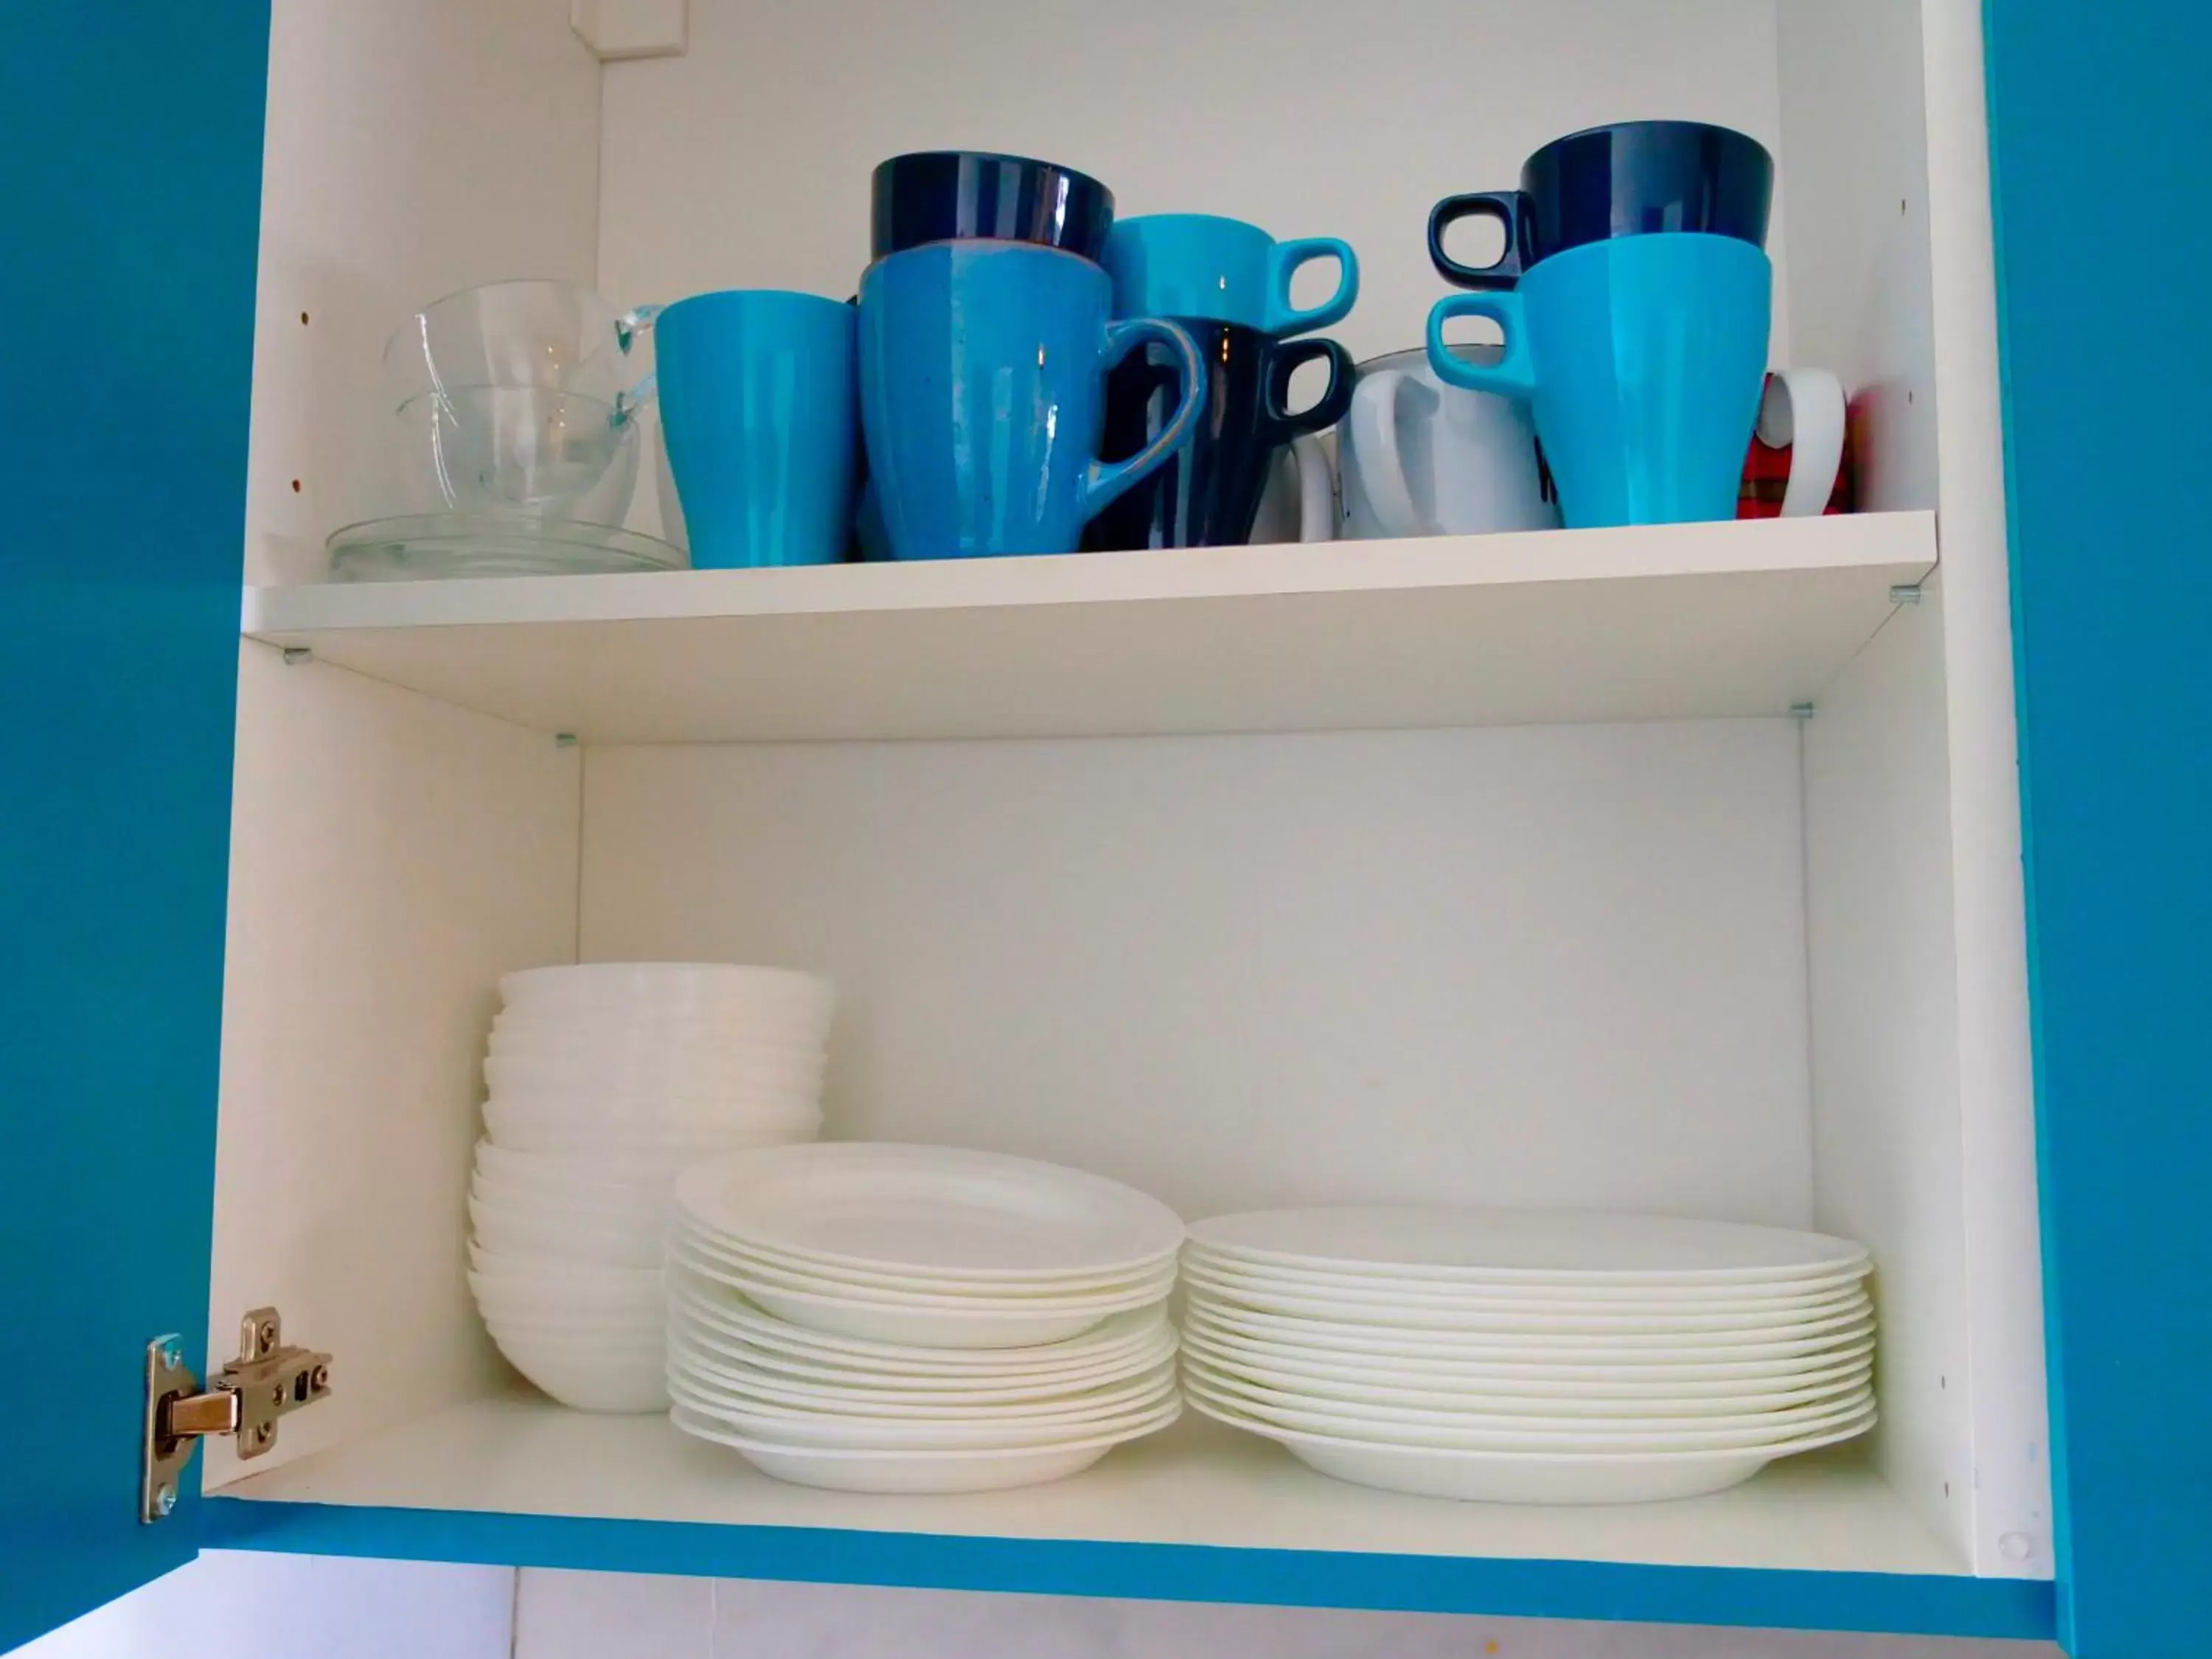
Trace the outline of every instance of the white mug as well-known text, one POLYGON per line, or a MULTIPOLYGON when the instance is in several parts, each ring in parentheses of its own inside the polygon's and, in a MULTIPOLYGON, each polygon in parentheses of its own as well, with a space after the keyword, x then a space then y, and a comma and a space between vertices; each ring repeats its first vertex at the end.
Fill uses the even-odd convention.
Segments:
MULTIPOLYGON (((1556 499, 1547 495, 1528 408, 1506 398, 1449 386, 1437 380, 1419 348, 1370 360, 1360 365, 1351 409, 1339 429, 1340 535, 1358 539, 1558 528, 1562 521, 1556 499)), ((1453 349, 1472 362, 1495 362, 1503 353, 1495 345, 1462 345, 1453 349)))
POLYGON ((1251 544, 1330 541, 1337 538, 1338 507, 1335 475, 1325 446, 1328 440, 1312 434, 1300 434, 1282 448, 1275 458, 1249 541, 1251 544))
POLYGON ((1832 372, 1814 368, 1772 370, 1766 380, 1755 431, 1759 442, 1773 449, 1790 449, 1790 471, 1778 516, 1815 516, 1823 514, 1832 493, 1842 462, 1847 421, 1847 401, 1839 380, 1832 372))

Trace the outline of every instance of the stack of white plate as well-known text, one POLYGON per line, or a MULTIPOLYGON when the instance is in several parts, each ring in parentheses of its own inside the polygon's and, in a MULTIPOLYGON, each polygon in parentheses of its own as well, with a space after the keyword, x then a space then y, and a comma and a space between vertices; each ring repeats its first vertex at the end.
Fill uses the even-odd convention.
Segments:
POLYGON ((1183 1376, 1188 1397, 1201 1413, 1279 1442, 1315 1469, 1359 1484, 1436 1496, 1498 1502, 1613 1503, 1695 1496, 1741 1482, 1772 1460, 1861 1435, 1876 1420, 1871 1376, 1875 1341, 1865 1248, 1841 1238, 1758 1226, 1638 1216, 1505 1209, 1340 1208, 1260 1212, 1195 1223, 1184 1256, 1183 1376))
POLYGON ((688 1434, 733 1447, 766 1474, 799 1484, 863 1492, 938 1492, 1002 1489, 1061 1478, 1093 1463, 1114 1445, 1162 1429, 1178 1414, 1174 1334, 1164 1316, 1183 1227, 1171 1211, 1140 1193, 1081 1171, 1011 1157, 944 1147, 856 1144, 791 1146, 734 1154, 681 1176, 669 1243, 667 1377, 673 1422, 688 1434))
POLYGON ((496 1345, 526 1376, 562 1403, 592 1410, 659 1411, 667 1405, 664 1359, 665 1304, 660 1271, 671 1193, 678 1173, 701 1158, 737 1148, 811 1139, 818 1132, 824 1043, 835 998, 826 981, 787 970, 725 965, 618 963, 535 969, 506 975, 485 1069, 491 1088, 470 1198, 471 1288, 496 1345))

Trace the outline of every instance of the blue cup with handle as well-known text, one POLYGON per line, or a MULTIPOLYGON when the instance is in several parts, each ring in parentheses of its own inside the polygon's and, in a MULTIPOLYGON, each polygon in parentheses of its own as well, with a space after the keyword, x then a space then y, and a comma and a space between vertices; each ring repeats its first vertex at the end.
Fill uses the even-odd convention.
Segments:
POLYGON ((1535 429, 1556 487, 1568 528, 1726 520, 1735 517, 1739 482, 1759 410, 1766 367, 1771 285, 1771 264, 1760 248, 1738 237, 1693 233, 1631 236, 1593 242, 1548 257, 1522 275, 1517 290, 1462 293, 1439 300, 1428 314, 1427 346, 1430 368, 1446 384, 1506 396, 1531 405, 1535 429), (1443 325, 1455 317, 1486 317, 1504 330, 1504 349, 1495 362, 1471 361, 1449 349, 1443 325))
POLYGON ((1473 192, 1446 198, 1431 213, 1428 236, 1431 259, 1438 274, 1456 286, 1478 290, 1510 289, 1542 260, 1589 243, 1638 234, 1688 233, 1728 236, 1763 248, 1771 207, 1774 165, 1765 148, 1745 134, 1711 124, 1663 119, 1611 124, 1568 135, 1538 149, 1523 165, 1518 191, 1473 192), (1451 258, 1443 246, 1448 227, 1468 217, 1492 218, 1504 231, 1504 252, 1497 262, 1477 267, 1451 258))
POLYGON ((1188 332, 1165 319, 1113 319, 1111 284, 1100 265, 1056 248, 1001 240, 954 240, 926 245, 874 262, 861 279, 859 309, 860 404, 873 492, 890 556, 896 560, 1074 552, 1085 522, 1188 446, 1203 403, 1204 367, 1188 332), (1106 372, 1146 344, 1164 346, 1178 378, 1178 400, 1152 439, 1126 461, 1101 462, 1106 372))
POLYGON ((688 297, 661 310, 655 325, 659 393, 665 440, 696 569, 821 563, 842 559, 852 530, 859 428, 854 313, 847 303, 802 293, 744 289, 688 297))
POLYGON ((872 180, 872 258, 880 258, 928 242, 964 239, 1007 240, 1056 246, 1096 261, 1102 257, 1115 206, 1112 192, 1098 179, 1055 162, 998 153, 951 150, 910 153, 890 158, 875 167, 872 180))
POLYGON ((1358 294, 1358 264, 1353 250, 1340 239, 1322 237, 1278 241, 1259 226, 1209 214, 1146 215, 1115 222, 1107 237, 1103 263, 1113 281, 1115 316, 1194 319, 1237 325, 1279 338, 1330 325, 1348 314, 1358 294), (1302 309, 1291 301, 1291 278, 1301 266, 1322 258, 1338 262, 1337 289, 1325 302, 1302 309))

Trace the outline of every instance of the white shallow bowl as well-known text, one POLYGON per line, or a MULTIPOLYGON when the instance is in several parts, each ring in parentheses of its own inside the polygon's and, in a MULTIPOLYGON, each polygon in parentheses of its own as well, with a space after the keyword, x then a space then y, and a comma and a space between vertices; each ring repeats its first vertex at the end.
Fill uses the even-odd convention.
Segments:
POLYGON ((1480 1401, 1495 1402, 1496 1411, 1547 1410, 1564 1414, 1611 1415, 1644 1411, 1660 1415, 1704 1416, 1790 1405, 1861 1384, 1871 1373, 1873 1343, 1864 1343, 1854 1356, 1813 1371, 1764 1384, 1737 1379, 1710 1381, 1598 1381, 1530 1377, 1468 1369, 1455 1372, 1307 1365, 1296 1355, 1278 1358, 1227 1349, 1195 1333, 1185 1334, 1183 1346, 1221 1371, 1290 1392, 1325 1399, 1444 1407, 1480 1401))
POLYGON ((660 1182, 641 1183, 634 1187, 566 1185, 514 1180, 479 1170, 471 1177, 470 1194, 477 1200, 533 1220, 574 1220, 584 1224, 629 1231, 646 1226, 665 1229, 672 1212, 668 1188, 660 1182))
POLYGON ((589 1120, 616 1132, 626 1127, 670 1125, 708 1128, 744 1121, 805 1118, 819 1112, 819 1086, 780 1088, 732 1086, 684 1093, 644 1085, 633 1090, 594 1087, 579 1082, 491 1090, 489 1098, 510 1115, 527 1114, 589 1120))
POLYGON ((616 1019, 561 1015, 534 1015, 511 1010, 495 1017, 489 1035, 488 1051, 506 1057, 540 1056, 550 1059, 605 1059, 653 1062, 669 1055, 729 1061, 764 1060, 780 1062, 826 1059, 826 1043, 815 1034, 812 1020, 644 1017, 616 1019))
POLYGON ((586 1019, 692 1015, 727 1019, 762 1018, 827 1026, 835 1011, 835 989, 828 980, 795 970, 715 964, 604 963, 526 970, 501 976, 500 988, 503 1006, 516 1012, 586 1019))
POLYGON ((1212 1255, 1327 1272, 1379 1271, 1389 1278, 1522 1284, 1680 1285, 1818 1279, 1855 1269, 1870 1259, 1864 1245, 1831 1236, 1748 1224, 1595 1212, 1461 1206, 1328 1206, 1255 1212, 1207 1218, 1190 1225, 1192 1240, 1212 1255))
POLYGON ((790 1410, 738 1401, 685 1370, 672 1366, 666 1376, 670 1399, 748 1437, 787 1446, 874 1450, 1004 1449, 1054 1444, 1072 1439, 1119 1434, 1156 1421, 1177 1396, 1172 1381, 1163 1384, 1147 1398, 1113 1411, 1053 1420, 1040 1419, 957 1422, 874 1418, 790 1410))
POLYGON ((714 1099, 726 1096, 774 1097, 818 1097, 826 1067, 825 1060, 724 1062, 669 1054, 657 1061, 492 1054, 483 1062, 483 1073, 491 1091, 513 1093, 562 1092, 586 1095, 714 1099))
POLYGON ((1009 1449, 879 1452, 799 1448, 742 1436, 711 1418, 672 1403, 670 1419, 678 1430, 695 1437, 734 1449, 761 1472, 787 1483, 843 1492, 919 1495, 1001 1491, 1040 1485, 1072 1476, 1091 1467, 1114 1447, 1165 1428, 1179 1415, 1180 1402, 1170 1402, 1157 1420, 1127 1431, 1090 1437, 1047 1446, 1009 1449))
POLYGON ((1772 1331, 1705 1333, 1632 1332, 1607 1334, 1577 1333, 1510 1333, 1469 1335, 1452 1329, 1354 1324, 1291 1317, 1212 1304, 1192 1297, 1185 1317, 1188 1325, 1317 1352, 1582 1364, 1763 1362, 1824 1352, 1872 1336, 1875 1324, 1869 1313, 1852 1313, 1772 1331))
POLYGON ((868 1291, 925 1294, 967 1298, 987 1297, 1003 1301, 1115 1292, 1149 1282, 1172 1285, 1178 1273, 1172 1251, 1147 1262, 1108 1273, 1042 1276, 1030 1279, 980 1279, 913 1270, 897 1272, 867 1269, 820 1261, 706 1232, 695 1218, 684 1226, 687 1241, 705 1258, 734 1267, 755 1267, 796 1285, 802 1280, 868 1291))
POLYGON ((614 1153, 604 1149, 563 1154, 504 1147, 486 1138, 477 1142, 475 1162, 477 1171, 499 1180, 555 1192, 611 1190, 618 1196, 650 1188, 672 1196, 675 1178, 689 1163, 684 1154, 665 1152, 614 1153))
POLYGON ((1133 1405, 1159 1400, 1172 1389, 1176 1376, 1171 1355, 1144 1369, 1095 1384, 916 1392, 894 1388, 860 1388, 787 1377, 705 1348, 680 1328, 672 1328, 667 1343, 667 1364, 707 1389, 756 1409, 779 1409, 833 1415, 965 1423, 1023 1422, 1095 1419, 1133 1405))
POLYGON ((786 1291, 846 1298, 872 1305, 963 1310, 987 1308, 1070 1311, 1099 1302, 1121 1302, 1134 1296, 1139 1302, 1164 1300, 1176 1285, 1176 1270, 1171 1259, 1143 1273, 1057 1288, 1042 1285, 988 1285, 920 1276, 903 1280, 888 1273, 848 1278, 842 1267, 816 1271, 788 1267, 759 1255, 703 1238, 696 1224, 678 1216, 672 1230, 696 1272, 769 1285, 786 1291))
POLYGON ((1753 1333, 1801 1328, 1829 1318, 1862 1316, 1872 1308, 1865 1290, 1856 1284, 1808 1301, 1784 1303, 1765 1310, 1589 1311, 1542 1305, 1499 1307, 1401 1297, 1379 1291, 1364 1297, 1325 1297, 1259 1285, 1232 1283, 1186 1265, 1182 1278, 1192 1299, 1211 1306, 1231 1306, 1308 1319, 1455 1332, 1466 1334, 1588 1334, 1753 1333))
POLYGON ((1776 1459, 1847 1440, 1872 1428, 1874 1419, 1798 1441, 1741 1450, 1658 1453, 1512 1453, 1407 1448, 1270 1426, 1193 1395, 1188 1403, 1217 1420, 1278 1442, 1315 1471, 1348 1482, 1394 1492, 1465 1501, 1540 1504, 1606 1504, 1669 1500, 1705 1495, 1741 1484, 1776 1459))
POLYGON ((901 1377, 938 1376, 958 1380, 1051 1376, 1140 1351, 1171 1329, 1159 1304, 1111 1316, 1090 1330, 1062 1341, 1000 1349, 951 1349, 927 1345, 886 1343, 796 1326, 727 1293, 726 1288, 702 1283, 673 1262, 670 1274, 670 1307, 676 1316, 694 1324, 816 1364, 901 1377))
POLYGON ((620 1156, 635 1152, 674 1154, 690 1163, 715 1158, 734 1151, 809 1142, 820 1132, 822 1119, 819 1111, 756 1121, 745 1120, 706 1126, 687 1123, 643 1124, 617 1128, 590 1117, 556 1116, 538 1112, 515 1113, 495 1099, 484 1104, 486 1129, 502 1145, 523 1150, 572 1155, 601 1149, 620 1156))
POLYGON ((1032 1160, 966 1149, 884 1143, 842 1143, 775 1150, 725 1159, 689 1171, 678 1182, 678 1206, 707 1234, 836 1268, 1019 1282, 1060 1276, 1137 1273, 1171 1255, 1183 1238, 1181 1221, 1167 1206, 1134 1189, 1087 1172, 1032 1160))
POLYGON ((678 1299, 669 1310, 672 1336, 709 1356, 712 1363, 733 1365, 766 1382, 786 1388, 822 1388, 855 1398, 930 1399, 949 1402, 1006 1401, 1062 1395, 1109 1385, 1147 1372, 1173 1357, 1179 1348, 1172 1331, 1164 1327, 1142 1346, 1091 1363, 1049 1370, 958 1376, 893 1372, 844 1367, 799 1358, 728 1334, 704 1322, 678 1299))
POLYGON ((571 1327, 549 1326, 526 1321, 486 1321, 486 1328, 497 1344, 518 1341, 550 1353, 571 1354, 642 1362, 650 1359, 656 1367, 665 1368, 666 1336, 661 1326, 647 1325, 628 1330, 579 1330, 571 1327))
POLYGON ((766 1312, 789 1323, 872 1342, 954 1349, 1013 1349, 1064 1341, 1093 1329, 1111 1315, 1156 1304, 1166 1297, 1166 1288, 1146 1289, 1116 1297, 1090 1297, 1039 1307, 1032 1299, 1017 1306, 984 1306, 974 1309, 890 1304, 784 1289, 755 1277, 700 1263, 672 1237, 669 1258, 691 1275, 703 1277, 739 1291, 766 1312))
POLYGON ((1874 1415, 1872 1394, 1844 1401, 1830 1412, 1792 1416, 1765 1427, 1717 1430, 1618 1426, 1600 1430, 1580 1419, 1568 1427, 1459 1427, 1442 1423, 1384 1421, 1367 1415, 1331 1412, 1267 1405, 1245 1394, 1217 1387, 1186 1363, 1182 1389, 1188 1398, 1233 1410, 1251 1422, 1348 1440, 1437 1449, 1620 1453, 1746 1449, 1820 1433, 1874 1415))

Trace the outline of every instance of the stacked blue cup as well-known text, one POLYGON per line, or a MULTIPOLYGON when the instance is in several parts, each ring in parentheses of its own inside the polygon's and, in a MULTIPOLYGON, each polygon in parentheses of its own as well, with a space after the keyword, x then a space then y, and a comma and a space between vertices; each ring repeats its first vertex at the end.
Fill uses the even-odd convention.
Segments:
POLYGON ((1431 368, 1445 382, 1528 403, 1568 527, 1734 519, 1740 476, 1759 410, 1767 358, 1772 273, 1763 247, 1771 195, 1772 161, 1757 141, 1723 128, 1689 122, 1638 122, 1595 128, 1553 142, 1527 161, 1518 190, 1456 196, 1437 204, 1429 228, 1431 262, 1447 280, 1475 291, 1442 299, 1430 312, 1427 345, 1431 368), (1469 266, 1445 254, 1442 233, 1456 218, 1495 218, 1505 230, 1504 253, 1489 266, 1469 266), (1445 344, 1443 324, 1464 315, 1490 318, 1504 331, 1504 350, 1496 363, 1470 362, 1445 344))
POLYGON ((872 498, 862 507, 863 544, 896 560, 1074 552, 1086 522, 1189 444, 1206 373, 1186 331, 1156 318, 1114 319, 1112 283, 1099 262, 1112 216, 1112 195, 1095 179, 1049 162, 971 152, 930 152, 884 161, 873 177, 874 258, 860 282, 858 317, 860 404, 872 498), (1147 345, 1164 351, 1178 375, 1177 402, 1153 439, 1125 461, 1100 461, 1106 372, 1147 345))

